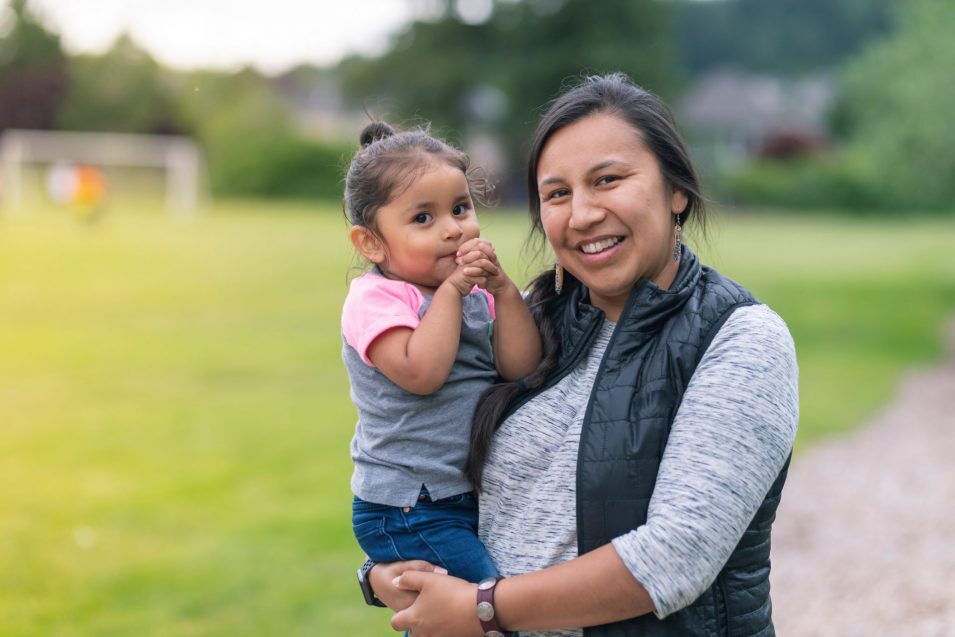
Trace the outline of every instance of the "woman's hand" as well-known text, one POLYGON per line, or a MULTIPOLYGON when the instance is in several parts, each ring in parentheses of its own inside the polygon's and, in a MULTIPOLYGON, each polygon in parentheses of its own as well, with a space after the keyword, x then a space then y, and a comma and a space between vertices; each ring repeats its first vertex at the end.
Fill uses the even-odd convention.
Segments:
POLYGON ((393 583, 395 579, 405 573, 412 572, 426 572, 430 574, 446 575, 447 571, 442 567, 433 565, 423 560, 411 560, 376 564, 368 574, 368 578, 376 597, 393 611, 401 611, 412 605, 418 595, 416 591, 399 589, 393 583))
POLYGON ((414 603, 407 608, 396 613, 391 620, 391 627, 397 631, 410 630, 414 637, 446 637, 450 635, 457 637, 481 637, 483 632, 476 614, 477 586, 455 577, 436 575, 432 573, 407 570, 394 582, 402 592, 416 596, 414 603))

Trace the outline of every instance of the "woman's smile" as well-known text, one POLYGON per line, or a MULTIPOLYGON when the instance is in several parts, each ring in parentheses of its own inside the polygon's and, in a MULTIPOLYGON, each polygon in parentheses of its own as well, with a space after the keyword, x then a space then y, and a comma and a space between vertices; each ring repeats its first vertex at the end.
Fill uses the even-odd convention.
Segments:
POLYGON ((589 240, 578 244, 578 249, 586 254, 591 255, 603 254, 616 246, 623 241, 623 237, 616 236, 608 238, 593 240, 589 240))

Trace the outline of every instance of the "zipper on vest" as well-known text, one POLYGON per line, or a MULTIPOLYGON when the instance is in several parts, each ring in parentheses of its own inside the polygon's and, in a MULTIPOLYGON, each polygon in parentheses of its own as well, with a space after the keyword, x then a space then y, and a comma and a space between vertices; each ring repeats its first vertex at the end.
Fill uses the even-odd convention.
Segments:
POLYGON ((716 592, 719 596, 717 603, 717 615, 720 621, 720 635, 724 637, 729 634, 729 609, 723 579, 722 571, 717 577, 716 582, 716 592))

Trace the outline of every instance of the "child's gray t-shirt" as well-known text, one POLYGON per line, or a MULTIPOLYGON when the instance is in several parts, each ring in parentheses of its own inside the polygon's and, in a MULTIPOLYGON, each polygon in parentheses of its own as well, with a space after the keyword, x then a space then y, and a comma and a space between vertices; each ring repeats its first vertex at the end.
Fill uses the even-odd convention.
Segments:
POLYGON ((363 500, 393 506, 415 506, 423 484, 433 499, 444 498, 473 490, 463 473, 468 451, 473 414, 481 393, 496 380, 491 337, 493 298, 478 289, 462 299, 463 309, 459 349, 447 380, 439 390, 427 396, 416 395, 396 385, 377 369, 366 362, 349 340, 359 347, 370 345, 371 341, 352 336, 346 321, 358 319, 361 323, 381 327, 381 321, 414 327, 387 313, 406 311, 388 297, 398 297, 421 320, 430 305, 431 297, 422 295, 410 284, 386 279, 372 271, 353 281, 343 309, 343 359, 351 384, 351 397, 358 411, 358 420, 350 448, 354 467, 351 483, 353 493, 363 500), (368 313, 384 313, 383 318, 371 317, 368 313))

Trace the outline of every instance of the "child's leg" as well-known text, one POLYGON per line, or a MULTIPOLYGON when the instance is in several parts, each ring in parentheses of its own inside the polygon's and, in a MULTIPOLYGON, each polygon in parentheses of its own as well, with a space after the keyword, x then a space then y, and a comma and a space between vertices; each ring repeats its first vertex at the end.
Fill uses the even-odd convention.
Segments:
POLYGON ((353 531, 358 542, 364 552, 373 560, 377 562, 390 562, 409 559, 400 554, 390 534, 384 530, 402 524, 401 510, 395 507, 367 502, 355 497, 353 503, 353 531))
POLYGON ((400 510, 409 533, 394 536, 398 550, 403 553, 405 540, 413 546, 427 545, 434 558, 423 558, 447 568, 451 575, 473 582, 478 582, 486 577, 495 576, 498 572, 486 549, 477 536, 478 513, 477 500, 471 493, 463 494, 432 502, 425 492, 417 505, 408 511, 400 510))
POLYGON ((424 492, 416 506, 407 509, 366 502, 356 497, 353 503, 353 530, 360 546, 371 559, 378 562, 421 559, 446 568, 452 575, 474 582, 497 574, 497 570, 485 548, 477 536, 478 511, 476 498, 471 494, 462 494, 434 502, 424 492))

